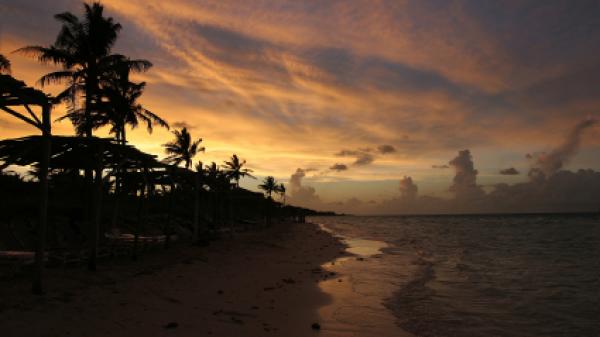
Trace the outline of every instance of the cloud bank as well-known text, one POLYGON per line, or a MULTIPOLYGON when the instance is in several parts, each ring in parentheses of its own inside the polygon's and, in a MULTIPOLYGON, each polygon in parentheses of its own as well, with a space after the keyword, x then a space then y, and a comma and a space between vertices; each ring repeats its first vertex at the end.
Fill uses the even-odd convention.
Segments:
MULTIPOLYGON (((418 187, 412 177, 405 176, 399 180, 399 196, 378 203, 366 202, 353 198, 345 202, 312 204, 322 209, 331 209, 342 212, 379 214, 482 213, 524 213, 547 212, 594 212, 600 210, 600 171, 585 169, 574 171, 561 170, 573 157, 581 145, 582 134, 597 123, 593 120, 586 120, 574 126, 562 143, 546 155, 532 156, 533 161, 528 181, 510 185, 505 183, 495 184, 487 194, 477 182, 478 173, 472 153, 467 149, 459 151, 455 157, 447 163, 454 171, 454 176, 448 189, 452 194, 452 198, 443 198, 425 195, 418 195, 418 187)), ((502 170, 502 174, 513 175, 519 174, 513 167, 502 170)), ((316 191, 312 188, 312 194, 316 196, 316 191)))

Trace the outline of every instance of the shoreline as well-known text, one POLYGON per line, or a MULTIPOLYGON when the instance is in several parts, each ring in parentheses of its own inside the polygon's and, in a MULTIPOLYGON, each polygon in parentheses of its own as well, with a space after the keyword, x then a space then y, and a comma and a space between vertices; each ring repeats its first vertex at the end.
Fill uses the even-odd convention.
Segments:
POLYGON ((323 268, 340 276, 336 279, 329 279, 319 283, 321 290, 330 296, 331 301, 319 308, 319 314, 327 328, 323 332, 322 336, 333 337, 357 337, 361 336, 396 337, 414 337, 416 336, 397 325, 398 319, 386 304, 389 299, 397 290, 395 285, 382 283, 378 276, 381 272, 382 264, 388 259, 384 251, 390 247, 388 242, 347 236, 335 232, 323 224, 319 224, 320 228, 341 241, 346 247, 346 254, 325 265, 323 268))
POLYGON ((320 288, 320 282, 336 276, 323 270, 321 266, 345 255, 343 242, 314 224, 279 224, 265 230, 237 234, 232 238, 213 242, 207 247, 192 247, 181 244, 166 250, 144 255, 135 262, 126 257, 101 263, 96 273, 90 273, 81 268, 47 269, 48 292, 44 296, 36 297, 30 294, 29 281, 26 277, 0 281, 0 318, 1 334, 8 337, 17 336, 185 336, 196 335, 219 336, 305 336, 318 333, 310 328, 320 320, 319 309, 332 302, 332 297, 320 288))

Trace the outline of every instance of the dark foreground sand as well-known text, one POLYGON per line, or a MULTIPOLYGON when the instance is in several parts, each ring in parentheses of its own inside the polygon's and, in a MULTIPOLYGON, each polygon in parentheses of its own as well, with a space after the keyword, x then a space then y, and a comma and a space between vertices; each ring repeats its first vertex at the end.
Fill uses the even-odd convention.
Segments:
POLYGON ((165 251, 143 255, 140 261, 133 262, 124 257, 121 261, 112 260, 101 264, 96 274, 77 268, 48 270, 48 293, 42 297, 35 297, 29 294, 29 284, 27 279, 0 282, 0 337, 25 336, 129 336, 316 336, 324 333, 311 329, 312 324, 319 321, 319 309, 331 302, 331 298, 322 291, 318 283, 324 279, 338 277, 320 269, 320 265, 343 255, 344 246, 340 241, 311 224, 276 225, 261 232, 237 234, 234 238, 211 243, 209 247, 196 248, 179 245, 165 251))

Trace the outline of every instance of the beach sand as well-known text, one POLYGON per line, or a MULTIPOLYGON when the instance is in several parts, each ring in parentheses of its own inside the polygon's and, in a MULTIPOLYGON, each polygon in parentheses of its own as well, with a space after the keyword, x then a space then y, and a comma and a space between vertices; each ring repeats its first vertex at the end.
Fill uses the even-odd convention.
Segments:
POLYGON ((41 297, 30 296, 28 279, 0 281, 0 337, 23 336, 129 336, 308 336, 318 334, 310 325, 319 322, 318 309, 330 302, 331 298, 320 289, 318 283, 324 279, 334 277, 320 270, 320 265, 343 255, 344 246, 341 242, 312 224, 284 224, 257 232, 236 234, 234 238, 213 242, 207 247, 191 247, 181 244, 167 250, 143 255, 137 263, 123 257, 121 261, 110 260, 101 264, 96 273, 86 272, 83 268, 49 269, 47 275, 47 294, 41 297))

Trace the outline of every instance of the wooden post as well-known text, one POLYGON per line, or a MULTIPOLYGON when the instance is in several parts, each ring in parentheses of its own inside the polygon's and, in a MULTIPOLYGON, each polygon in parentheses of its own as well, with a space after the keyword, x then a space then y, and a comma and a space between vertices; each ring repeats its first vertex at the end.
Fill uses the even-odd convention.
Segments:
MULTIPOLYGON (((133 247, 132 260, 138 260, 138 254, 139 238, 141 230, 143 220, 143 210, 145 206, 145 197, 147 185, 145 177, 143 183, 140 189, 140 194, 138 200, 137 221, 134 232, 134 238, 133 247)), ((145 170, 143 174, 145 175, 145 170)))
POLYGON ((201 187, 200 174, 202 174, 198 172, 194 172, 195 188, 194 208, 193 223, 193 230, 192 243, 195 245, 199 243, 199 228, 200 206, 200 196, 201 190, 200 192, 201 187))
POLYGON ((35 256, 35 268, 32 286, 32 292, 39 295, 44 293, 43 280, 43 276, 45 260, 45 251, 47 230, 48 196, 48 172, 51 149, 51 125, 50 120, 51 104, 47 103, 42 108, 42 157, 40 160, 39 178, 40 190, 39 221, 38 223, 35 256))
POLYGON ((95 178, 94 185, 95 185, 93 201, 94 204, 93 211, 94 216, 91 231, 90 250, 90 254, 88 262, 88 269, 91 271, 96 271, 97 267, 97 256, 101 221, 103 188, 102 173, 103 169, 102 164, 102 155, 103 149, 100 144, 96 149, 96 157, 95 178))

